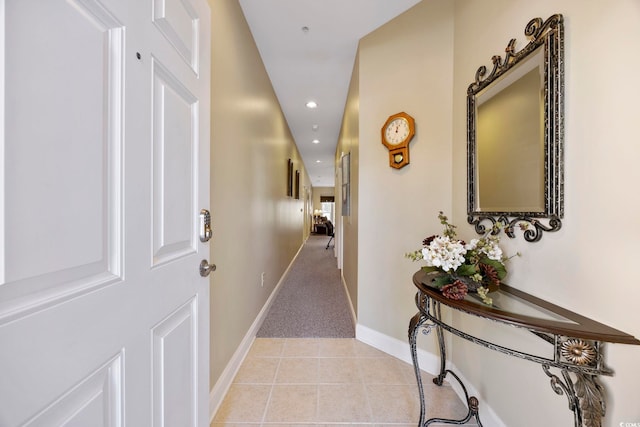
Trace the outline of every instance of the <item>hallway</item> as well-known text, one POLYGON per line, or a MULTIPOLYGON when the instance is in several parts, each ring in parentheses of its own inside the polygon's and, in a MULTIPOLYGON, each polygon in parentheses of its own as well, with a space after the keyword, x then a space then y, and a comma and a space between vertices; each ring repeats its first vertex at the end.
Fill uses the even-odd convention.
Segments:
MULTIPOLYGON (((420 410, 415 375, 412 366, 353 338, 332 338, 333 334, 340 337, 340 328, 332 328, 330 321, 322 325, 320 334, 311 327, 305 315, 312 307, 324 307, 331 313, 336 313, 335 306, 349 305, 332 252, 325 249, 326 236, 311 236, 292 267, 267 316, 271 323, 267 332, 255 339, 214 418, 210 427, 355 425, 408 427, 417 425, 420 410), (328 293, 319 291, 316 286, 339 286, 336 292, 329 292, 330 304, 320 299, 328 293), (298 312, 286 304, 303 304, 307 309, 298 312), (314 330, 310 333, 320 337, 312 338, 299 334, 314 330), (297 323, 306 324, 304 328, 296 328, 297 323), (321 265, 319 273, 313 266, 321 265)), ((466 409, 449 384, 439 387, 433 384, 431 375, 424 373, 423 381, 427 398, 427 417, 464 418, 466 409)), ((324 320, 331 320, 333 316, 324 316, 324 320)))
POLYGON ((325 235, 310 235, 292 265, 282 283, 257 335, 262 338, 355 338, 354 322, 346 292, 342 283, 341 274, 332 248, 327 248, 329 237, 325 235))

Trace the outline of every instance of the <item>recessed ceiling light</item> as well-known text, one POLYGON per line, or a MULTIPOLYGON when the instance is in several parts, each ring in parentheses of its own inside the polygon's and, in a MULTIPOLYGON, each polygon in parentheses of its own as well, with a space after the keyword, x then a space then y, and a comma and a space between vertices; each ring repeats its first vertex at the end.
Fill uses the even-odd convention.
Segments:
POLYGON ((318 144, 320 143, 320 140, 318 139, 315 139, 311 141, 313 142, 311 143, 318 144))
POLYGON ((309 101, 306 103, 306 107, 311 109, 316 108, 317 108, 317 103, 314 101, 309 101))
POLYGON ((316 160, 316 163, 320 163, 323 161, 320 160, 316 160))
POLYGON ((319 129, 319 125, 317 124, 313 124, 312 126, 312 130, 317 131, 319 129))

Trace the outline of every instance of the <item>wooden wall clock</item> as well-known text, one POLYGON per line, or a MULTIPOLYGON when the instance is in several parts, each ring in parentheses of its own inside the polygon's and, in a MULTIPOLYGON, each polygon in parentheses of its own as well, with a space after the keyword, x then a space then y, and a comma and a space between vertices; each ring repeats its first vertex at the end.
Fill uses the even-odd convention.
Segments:
POLYGON ((400 169, 410 163, 409 154, 409 144, 415 133, 415 121, 411 116, 404 112, 400 112, 389 117, 381 129, 382 144, 389 150, 389 165, 393 168, 400 169))

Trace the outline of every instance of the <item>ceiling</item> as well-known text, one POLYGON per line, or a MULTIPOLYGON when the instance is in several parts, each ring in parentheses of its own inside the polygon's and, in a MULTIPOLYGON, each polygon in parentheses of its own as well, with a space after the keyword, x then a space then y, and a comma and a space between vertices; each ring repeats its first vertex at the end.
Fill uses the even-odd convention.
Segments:
POLYGON ((413 6, 421 0, 239 0, 241 6, 290 129, 309 175, 313 187, 333 187, 335 183, 334 159, 337 142, 359 39, 413 6), (315 101, 318 107, 312 110, 304 105, 309 101, 315 101))

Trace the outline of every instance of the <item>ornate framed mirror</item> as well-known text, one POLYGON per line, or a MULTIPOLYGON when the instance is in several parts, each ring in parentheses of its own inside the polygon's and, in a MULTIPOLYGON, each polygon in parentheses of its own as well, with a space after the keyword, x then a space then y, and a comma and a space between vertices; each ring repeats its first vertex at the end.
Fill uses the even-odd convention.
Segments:
POLYGON ((468 221, 480 235, 486 232, 498 233, 497 223, 501 223, 506 234, 514 238, 518 227, 526 240, 532 242, 540 240, 544 231, 556 231, 561 228, 564 205, 563 139, 564 135, 563 101, 564 95, 564 67, 563 16, 557 13, 544 21, 540 18, 534 18, 527 25, 524 32, 529 41, 521 50, 515 51, 516 39, 511 39, 506 48, 504 60, 498 55, 492 57, 493 69, 487 75, 487 68, 483 65, 476 71, 475 80, 467 90, 468 221))

